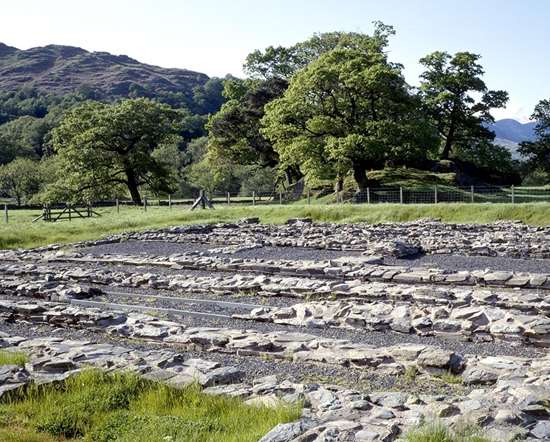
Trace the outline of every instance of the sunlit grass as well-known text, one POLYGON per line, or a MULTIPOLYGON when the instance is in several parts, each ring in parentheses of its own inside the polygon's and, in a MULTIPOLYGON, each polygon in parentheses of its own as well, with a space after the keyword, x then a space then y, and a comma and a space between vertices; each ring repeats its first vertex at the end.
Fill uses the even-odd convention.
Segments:
POLYGON ((404 436, 400 441, 405 442, 494 442, 484 436, 480 428, 474 425, 465 424, 456 426, 456 428, 451 429, 443 423, 438 421, 423 424, 406 432, 404 436))
POLYGON ((187 206, 184 208, 176 206, 172 208, 150 206, 148 211, 144 212, 142 208, 121 208, 119 215, 114 208, 97 209, 103 215, 99 218, 66 220, 53 223, 41 221, 32 224, 32 219, 38 215, 39 211, 11 210, 8 225, 0 217, 0 248, 23 248, 101 238, 108 235, 125 231, 141 230, 193 223, 208 223, 236 221, 241 218, 258 216, 263 223, 285 223, 289 218, 306 217, 323 222, 364 222, 375 223, 393 221, 409 221, 427 217, 440 219, 445 222, 455 222, 459 223, 472 222, 482 223, 503 220, 518 220, 535 225, 550 225, 550 203, 524 204, 443 204, 409 205, 390 204, 362 205, 343 204, 321 205, 316 204, 306 205, 295 204, 291 205, 235 206, 218 205, 214 210, 198 210, 191 212, 187 206))
POLYGON ((92 442, 153 442, 180 441, 211 442, 218 441, 237 442, 256 441, 277 424, 297 420, 300 415, 300 404, 280 405, 273 408, 246 405, 240 399, 203 394, 197 385, 192 385, 182 390, 177 390, 164 385, 143 380, 132 374, 109 374, 92 369, 69 379, 62 385, 31 386, 25 390, 3 396, 0 405, 0 439, 15 442, 24 441, 80 440, 92 442))
POLYGON ((21 352, 16 352, 5 350, 0 350, 0 366, 5 365, 18 365, 23 366, 28 360, 28 356, 21 352))

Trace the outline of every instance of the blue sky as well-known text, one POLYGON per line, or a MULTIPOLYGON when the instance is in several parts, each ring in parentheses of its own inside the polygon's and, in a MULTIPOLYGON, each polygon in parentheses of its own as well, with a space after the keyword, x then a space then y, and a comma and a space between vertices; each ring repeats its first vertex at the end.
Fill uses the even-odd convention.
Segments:
POLYGON ((498 118, 511 117, 526 120, 537 102, 543 98, 550 98, 550 0, 281 0, 277 1, 257 0, 96 0, 92 1, 64 0, 10 0, 2 2, 1 13, 0 41, 23 49, 52 43, 80 46, 86 49, 128 55, 141 61, 166 67, 188 68, 212 75, 240 74, 243 60, 250 51, 270 45, 288 45, 306 39, 313 33, 337 30, 371 32, 374 19, 395 26, 397 33, 390 45, 390 58, 405 64, 407 81, 416 85, 421 70, 417 59, 433 50, 444 50, 451 52, 466 50, 481 54, 486 73, 485 79, 490 88, 508 90, 511 102, 506 110, 495 113, 498 118))

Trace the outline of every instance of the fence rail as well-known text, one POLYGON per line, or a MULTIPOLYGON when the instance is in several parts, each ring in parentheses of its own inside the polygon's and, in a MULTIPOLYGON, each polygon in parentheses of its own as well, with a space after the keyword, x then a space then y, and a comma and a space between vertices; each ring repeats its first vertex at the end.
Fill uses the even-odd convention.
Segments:
MULTIPOLYGON (((419 188, 403 187, 377 187, 367 188, 360 192, 338 192, 318 194, 305 187, 301 193, 291 190, 284 192, 265 192, 255 191, 247 193, 215 192, 205 192, 208 198, 215 206, 228 206, 237 205, 246 206, 284 204, 295 202, 301 202, 305 204, 330 204, 334 203, 379 204, 387 203, 400 204, 474 203, 510 203, 514 204, 544 202, 550 202, 550 187, 478 186, 459 187, 441 186, 432 186, 419 188)), ((141 207, 145 211, 151 207, 191 207, 197 196, 178 198, 167 196, 163 197, 144 197, 141 207)), ((126 206, 137 206, 129 199, 114 199, 93 202, 92 206, 96 208, 109 207, 115 207, 117 211, 126 206)), ((9 222, 9 211, 20 209, 42 210, 43 206, 34 205, 30 206, 18 206, 14 203, 6 200, 0 203, 4 222, 9 222)), ((52 209, 65 207, 65 203, 48 206, 52 209)))

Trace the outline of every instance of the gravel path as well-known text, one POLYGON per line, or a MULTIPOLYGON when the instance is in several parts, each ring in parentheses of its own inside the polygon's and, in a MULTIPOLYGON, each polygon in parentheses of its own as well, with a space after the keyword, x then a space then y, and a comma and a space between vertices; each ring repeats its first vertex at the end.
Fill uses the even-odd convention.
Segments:
POLYGON ((392 265, 417 266, 424 266, 440 268, 454 271, 463 270, 467 270, 471 271, 488 269, 495 270, 520 272, 539 273, 550 273, 550 259, 521 259, 498 257, 464 256, 456 255, 427 255, 412 259, 407 259, 385 258, 385 263, 392 265))
MULTIPOLYGON (((213 244, 187 243, 177 243, 149 241, 127 241, 127 242, 108 244, 82 249, 82 251, 93 255, 110 254, 133 255, 168 255, 178 253, 195 252, 209 256, 222 256, 249 259, 263 259, 268 260, 279 259, 300 261, 307 260, 325 260, 348 256, 358 256, 361 252, 345 251, 323 250, 293 247, 273 247, 269 246, 239 251, 233 254, 213 253, 207 251, 221 247, 213 244)), ((454 255, 426 255, 411 259, 399 259, 391 257, 385 257, 384 262, 389 265, 436 267, 452 271, 467 270, 482 270, 486 269, 508 271, 538 273, 550 273, 550 259, 522 259, 499 257, 466 256, 454 255)))
MULTIPOLYGON (((212 361, 218 362, 223 366, 236 366, 246 374, 244 380, 249 382, 260 377, 273 375, 296 382, 311 382, 327 384, 337 384, 368 392, 394 390, 403 390, 410 393, 425 394, 439 394, 446 395, 467 394, 468 389, 462 386, 448 385, 431 378, 427 379, 418 378, 413 382, 408 381, 403 377, 377 373, 376 370, 359 369, 340 367, 328 364, 296 363, 286 360, 270 359, 211 352, 183 351, 173 348, 187 358, 200 358, 212 361)), ((31 325, 23 323, 8 323, 4 321, 0 323, 0 331, 15 336, 21 336, 29 338, 48 337, 56 337, 73 340, 89 340, 93 342, 104 343, 121 346, 132 349, 145 351, 156 350, 165 350, 166 346, 159 344, 121 338, 110 338, 107 334, 93 332, 89 330, 53 327, 48 325, 31 325)))
MULTIPOLYGON (((167 318, 188 327, 209 327, 250 329, 263 332, 282 331, 294 332, 298 331, 313 334, 324 338, 341 339, 382 347, 407 343, 414 343, 438 346, 463 354, 474 354, 484 356, 511 356, 534 357, 543 354, 542 350, 532 347, 512 345, 504 342, 469 342, 464 340, 432 336, 422 336, 411 334, 403 334, 391 331, 384 332, 348 329, 334 327, 316 328, 299 327, 274 323, 243 320, 232 318, 219 318, 195 317, 191 315, 167 313, 167 318)), ((169 308, 229 315, 237 313, 245 313, 251 309, 245 308, 239 309, 199 303, 193 304, 161 299, 156 300, 148 299, 146 303, 142 298, 133 296, 113 295, 108 295, 104 297, 93 299, 97 301, 103 300, 112 303, 144 305, 148 307, 169 308)))
POLYGON ((187 243, 176 243, 160 241, 124 241, 126 242, 106 244, 80 249, 84 253, 89 253, 93 255, 110 254, 133 255, 169 255, 173 254, 195 252, 203 254, 207 256, 220 256, 233 257, 247 259, 281 259, 302 261, 303 260, 322 260, 333 259, 345 256, 355 256, 360 255, 360 252, 349 251, 323 250, 309 248, 291 247, 274 247, 268 246, 244 250, 233 253, 212 253, 208 251, 225 247, 217 244, 187 243))

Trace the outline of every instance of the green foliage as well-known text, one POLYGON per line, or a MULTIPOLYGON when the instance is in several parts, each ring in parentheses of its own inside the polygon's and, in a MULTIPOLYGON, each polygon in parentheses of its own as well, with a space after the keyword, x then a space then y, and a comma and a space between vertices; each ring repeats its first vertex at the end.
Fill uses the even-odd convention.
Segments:
POLYGON ((352 49, 358 49, 370 45, 374 39, 379 46, 387 46, 389 37, 395 34, 393 27, 386 25, 381 22, 374 22, 374 32, 372 38, 364 34, 352 32, 331 32, 315 34, 309 39, 289 47, 276 47, 270 46, 263 50, 255 50, 247 56, 243 69, 251 78, 264 80, 275 79, 290 80, 294 74, 303 69, 322 55, 338 47, 352 49))
POLYGON ((181 140, 180 135, 182 114, 166 105, 159 104, 146 99, 129 99, 113 104, 104 104, 97 102, 88 102, 68 112, 60 124, 53 132, 53 146, 58 158, 62 172, 60 179, 46 190, 44 199, 52 201, 90 201, 120 192, 121 185, 128 190, 134 202, 141 205, 141 198, 139 187, 145 185, 154 192, 172 192, 176 178, 172 168, 153 154, 155 150, 170 145, 177 145, 181 140))
POLYGON ((28 356, 24 353, 5 350, 0 350, 0 366, 5 365, 18 365, 23 366, 28 360, 28 356))
POLYGON ((351 169, 360 189, 365 189, 369 183, 365 174, 368 169, 381 168, 389 161, 402 164, 424 157, 434 142, 433 132, 420 113, 418 103, 410 93, 402 75, 400 66, 388 62, 378 39, 366 40, 362 38, 357 44, 358 48, 338 48, 324 54, 294 76, 285 95, 266 106, 267 112, 263 119, 264 133, 273 144, 279 155, 282 166, 298 164, 305 175, 311 177, 344 177, 351 169))
POLYGON ((396 187, 432 188, 434 185, 451 186, 456 186, 456 173, 437 173, 409 167, 391 168, 388 167, 383 169, 368 172, 369 179, 380 184, 381 186, 396 187))
POLYGON ((530 118, 538 123, 535 128, 536 140, 532 142, 522 142, 518 150, 521 154, 528 157, 528 162, 534 170, 538 169, 544 172, 548 175, 550 172, 550 98, 539 102, 530 118))
POLYGON ((25 158, 17 158, 8 164, 0 166, 0 195, 4 194, 9 197, 14 199, 18 205, 29 201, 40 189, 43 179, 42 168, 40 162, 25 158))
POLYGON ((441 422, 436 421, 434 422, 426 423, 416 428, 409 430, 400 441, 405 442, 491 442, 491 440, 483 436, 483 432, 475 425, 458 425, 457 428, 451 429, 441 422))
POLYGON ((253 191, 263 193, 272 192, 275 188, 277 177, 275 169, 267 167, 264 168, 257 165, 253 165, 251 166, 242 166, 237 170, 237 174, 240 184, 240 193, 243 195, 251 195, 253 191))
POLYGON ((13 433, 34 430, 34 440, 50 440, 49 438, 39 439, 38 435, 43 434, 58 438, 78 438, 83 441, 98 442, 163 442, 167 440, 178 441, 255 441, 277 424, 294 420, 300 416, 300 405, 282 405, 274 408, 246 406, 238 399, 203 394, 198 386, 192 385, 182 390, 176 390, 161 384, 141 380, 137 375, 120 373, 109 374, 96 370, 89 370, 70 378, 61 385, 30 386, 23 394, 11 394, 0 403, 0 430, 9 436, 13 428, 12 436, 2 440, 17 440, 13 433))
POLYGON ((447 372, 434 376, 441 381, 446 384, 453 385, 462 385, 464 381, 462 377, 459 375, 454 374, 451 372, 447 372))
POLYGON ((491 109, 504 107, 509 98, 506 91, 493 91, 488 89, 482 78, 484 71, 482 67, 478 62, 481 56, 467 52, 459 52, 452 56, 446 52, 436 51, 421 59, 420 63, 424 65, 426 69, 421 76, 421 92, 424 104, 436 124, 442 143, 441 159, 447 159, 458 145, 463 149, 475 148, 481 142, 486 144, 494 139, 494 134, 484 126, 495 121, 490 113, 491 109), (480 100, 475 98, 476 94, 481 96, 480 100))
POLYGON ((503 146, 486 141, 479 141, 478 143, 467 146, 459 145, 455 148, 455 157, 461 160, 472 164, 480 168, 486 168, 503 175, 511 176, 519 170, 518 162, 513 160, 512 155, 509 149, 503 146))
POLYGON ((257 164, 268 167, 273 167, 277 165, 278 159, 277 155, 274 151, 271 143, 260 133, 260 121, 264 114, 264 106, 275 98, 280 97, 287 87, 287 82, 279 79, 272 79, 264 81, 238 80, 233 80, 226 81, 226 96, 228 100, 222 107, 220 111, 209 119, 208 125, 209 137, 209 148, 211 155, 221 159, 228 159, 243 165, 257 164))

